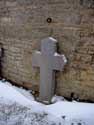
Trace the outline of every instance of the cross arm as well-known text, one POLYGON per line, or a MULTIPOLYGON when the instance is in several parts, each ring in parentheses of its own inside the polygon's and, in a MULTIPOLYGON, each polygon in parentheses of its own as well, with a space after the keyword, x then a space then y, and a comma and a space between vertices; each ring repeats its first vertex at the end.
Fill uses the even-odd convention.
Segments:
POLYGON ((41 52, 39 51, 35 51, 32 55, 32 66, 35 67, 40 67, 41 59, 41 52))
POLYGON ((62 71, 64 67, 67 62, 67 60, 65 56, 66 55, 61 55, 57 53, 55 53, 53 59, 53 69, 58 71, 62 71))

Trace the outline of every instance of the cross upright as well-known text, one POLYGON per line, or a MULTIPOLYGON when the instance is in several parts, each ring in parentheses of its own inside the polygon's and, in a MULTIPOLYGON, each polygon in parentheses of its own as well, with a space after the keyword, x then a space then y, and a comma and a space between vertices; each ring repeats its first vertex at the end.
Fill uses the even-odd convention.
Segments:
POLYGON ((55 74, 54 70, 58 71, 62 71, 67 61, 65 56, 63 55, 58 54, 56 51, 56 46, 57 40, 53 39, 55 38, 50 37, 49 38, 43 39, 41 42, 41 51, 36 51, 33 53, 32 60, 32 66, 35 67, 40 67, 40 86, 39 99, 42 101, 50 101, 53 95, 54 95, 55 83, 55 74))

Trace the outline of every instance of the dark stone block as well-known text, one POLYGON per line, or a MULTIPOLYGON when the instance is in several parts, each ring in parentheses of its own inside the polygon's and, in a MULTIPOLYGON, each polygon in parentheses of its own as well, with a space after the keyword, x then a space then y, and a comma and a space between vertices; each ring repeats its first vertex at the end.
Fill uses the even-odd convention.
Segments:
POLYGON ((82 7, 90 8, 88 9, 93 9, 94 7, 94 0, 80 0, 80 4, 84 6, 82 7))
POLYGON ((20 4, 25 5, 32 4, 33 2, 33 0, 15 0, 20 4))

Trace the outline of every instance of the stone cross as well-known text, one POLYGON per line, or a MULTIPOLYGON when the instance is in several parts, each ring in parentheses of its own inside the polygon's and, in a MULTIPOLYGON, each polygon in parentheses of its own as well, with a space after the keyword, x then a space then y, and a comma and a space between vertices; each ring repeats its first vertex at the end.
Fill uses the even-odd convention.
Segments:
POLYGON ((32 63, 33 67, 40 67, 40 92, 39 99, 42 101, 50 101, 53 95, 54 95, 55 83, 55 72, 52 70, 61 71, 62 71, 67 61, 64 55, 59 55, 61 54, 56 53, 56 46, 57 40, 53 39, 55 38, 50 37, 48 38, 47 38, 43 40, 42 39, 41 46, 41 52, 39 51, 35 51, 33 54, 32 59, 32 63))

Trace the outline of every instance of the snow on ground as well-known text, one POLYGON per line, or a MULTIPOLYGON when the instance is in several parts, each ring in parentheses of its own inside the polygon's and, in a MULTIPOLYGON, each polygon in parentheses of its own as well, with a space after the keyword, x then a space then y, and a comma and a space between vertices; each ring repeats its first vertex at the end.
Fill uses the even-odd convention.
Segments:
MULTIPOLYGON (((57 102, 57 103, 47 106, 46 107, 46 111, 52 114, 56 114, 56 116, 61 117, 61 116, 65 118, 63 119, 66 119, 66 122, 72 121, 75 122, 75 119, 78 124, 81 120, 81 123, 85 122, 86 125, 94 125, 94 104, 86 104, 82 103, 68 102, 57 102)), ((71 125, 69 124, 67 123, 67 125, 71 125)), ((80 124, 82 125, 84 124, 80 124)))
POLYGON ((35 101, 34 97, 30 93, 30 91, 27 91, 21 88, 18 88, 5 81, 0 81, 0 125, 94 125, 94 104, 84 103, 72 102, 68 102, 62 97, 55 96, 52 101, 55 102, 54 104, 46 105, 43 104, 35 101))

